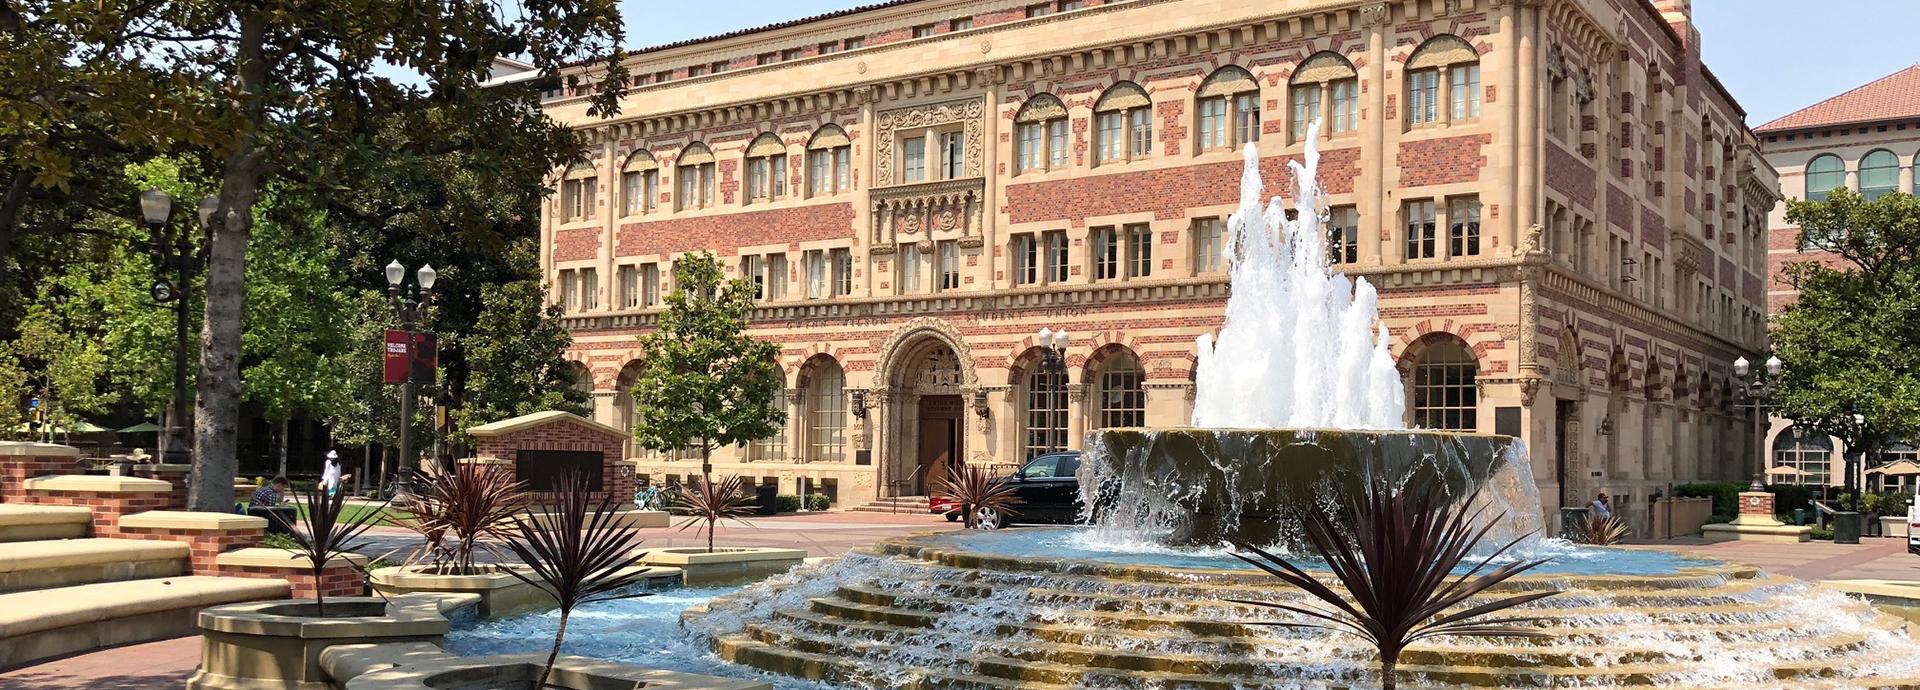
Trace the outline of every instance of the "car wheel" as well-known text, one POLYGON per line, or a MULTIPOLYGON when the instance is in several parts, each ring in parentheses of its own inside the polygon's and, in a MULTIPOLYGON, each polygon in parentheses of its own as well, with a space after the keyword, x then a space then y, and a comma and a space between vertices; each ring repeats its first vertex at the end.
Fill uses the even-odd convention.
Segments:
POLYGON ((974 514, 977 529, 986 530, 995 530, 1005 526, 1006 520, 1002 513, 996 509, 989 507, 980 507, 975 509, 974 514))
POLYGON ((948 522, 958 522, 961 517, 960 513, 956 511, 950 511, 944 514, 948 522))

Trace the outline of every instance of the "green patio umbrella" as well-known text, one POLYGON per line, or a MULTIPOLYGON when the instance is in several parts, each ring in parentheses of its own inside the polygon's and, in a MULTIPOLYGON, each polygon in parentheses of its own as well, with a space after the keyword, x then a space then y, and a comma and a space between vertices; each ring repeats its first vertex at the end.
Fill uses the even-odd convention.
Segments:
POLYGON ((152 433, 159 432, 163 430, 160 426, 151 422, 143 422, 117 431, 120 433, 152 433))

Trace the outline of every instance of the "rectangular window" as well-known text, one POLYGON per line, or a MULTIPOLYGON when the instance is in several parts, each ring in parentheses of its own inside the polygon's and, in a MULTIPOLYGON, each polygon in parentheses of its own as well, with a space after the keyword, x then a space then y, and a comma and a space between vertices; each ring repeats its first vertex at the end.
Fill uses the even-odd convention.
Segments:
POLYGON ((1152 132, 1151 109, 1147 107, 1139 107, 1128 111, 1130 148, 1130 154, 1133 159, 1144 158, 1150 155, 1152 140, 1152 132))
POLYGON ((1057 5, 1060 12, 1074 11, 1082 8, 1083 4, 1082 0, 1058 0, 1057 5))
POLYGON ((1332 207, 1329 211, 1327 232, 1330 261, 1336 264, 1351 264, 1357 262, 1358 236, 1358 215, 1356 207, 1350 206, 1332 207))
POLYGON ((1193 242, 1193 266, 1196 275, 1220 273, 1224 270, 1224 224, 1219 217, 1194 219, 1192 228, 1193 242))
POLYGON ((961 31, 973 28, 973 22, 972 17, 963 17, 950 20, 949 27, 949 31, 961 31))
POLYGON ((1406 224, 1406 258, 1411 259, 1427 259, 1436 257, 1435 218, 1435 203, 1431 201, 1413 201, 1407 203, 1404 208, 1406 224))
POLYGON ((771 180, 770 191, 772 198, 779 198, 786 195, 786 155, 776 155, 770 157, 771 180))
POLYGON ((1126 140, 1122 127, 1123 113, 1119 111, 1109 111, 1096 114, 1096 134, 1095 165, 1125 160, 1126 140))
POLYGON ((1068 159, 1068 126, 1065 117, 1048 121, 1048 161, 1049 169, 1063 169, 1067 167, 1068 159))
POLYGON ((958 179, 964 175, 964 161, 965 138, 964 132, 956 131, 941 133, 941 151, 943 171, 943 179, 958 179))
POLYGON ((641 307, 652 307, 660 304, 660 276, 657 264, 649 263, 641 267, 641 307))
POLYGON ((904 140, 901 147, 903 159, 902 166, 903 181, 909 183, 921 182, 925 180, 926 168, 926 141, 923 136, 915 135, 904 140))
POLYGON ((935 26, 932 24, 924 24, 926 25, 913 26, 911 34, 913 38, 924 38, 933 36, 935 32, 935 26))
POLYGON ((1454 65, 1449 69, 1452 106, 1452 119, 1459 120, 1479 118, 1481 108, 1481 85, 1480 68, 1478 64, 1454 65))
POLYGON ((1132 278, 1150 277, 1152 273, 1153 249, 1153 234, 1148 224, 1130 224, 1125 227, 1127 247, 1127 277, 1132 278))
POLYGON ((642 202, 642 212, 651 212, 657 209, 659 194, 659 170, 648 170, 643 173, 642 202))
POLYGON ((1025 17, 1032 18, 1047 16, 1053 14, 1053 5, 1043 3, 1041 4, 1028 5, 1025 9, 1025 17))
POLYGON ((856 50, 864 47, 864 37, 852 37, 843 40, 843 50, 856 50))
POLYGON ((916 243, 910 243, 899 246, 898 254, 898 272, 897 289, 900 294, 907 294, 918 293, 921 288, 921 277, 923 258, 920 246, 916 243))
POLYGON ((1044 169, 1044 146, 1042 138, 1043 128, 1042 123, 1024 123, 1019 125, 1019 144, 1016 156, 1016 173, 1044 169))
POLYGON ((698 175, 694 168, 688 167, 682 167, 677 170, 676 206, 680 209, 698 208, 697 195, 698 175))
POLYGON ((573 269, 560 270, 557 279, 559 290, 559 303, 563 311, 570 312, 576 310, 577 292, 576 280, 573 269))
POLYGON ((825 42, 818 45, 818 54, 823 55, 833 54, 839 52, 841 46, 836 42, 825 42))
POLYGON ((937 257, 939 276, 939 289, 943 291, 948 290, 958 289, 960 285, 960 273, 959 248, 956 240, 946 240, 937 244, 937 257))
POLYGON ((674 74, 672 70, 662 70, 654 74, 654 79, 655 83, 665 83, 671 81, 674 74))
POLYGON ((852 274, 853 270, 850 249, 840 248, 831 250, 830 257, 832 261, 832 287, 834 296, 846 296, 852 293, 852 274))
POLYGON ((687 74, 689 78, 694 77, 703 76, 708 73, 708 65, 694 65, 687 68, 687 74))
POLYGON ((639 306, 639 282, 638 267, 633 265, 622 265, 617 268, 617 279, 619 287, 619 302, 622 309, 631 309, 639 306))
POLYGON ((1028 286, 1038 282, 1038 248, 1035 236, 1029 232, 1012 236, 1012 281, 1014 286, 1028 286))
POLYGON ((766 260, 766 282, 767 286, 766 295, 768 300, 778 300, 785 298, 785 289, 788 279, 787 262, 785 254, 769 254, 766 260))
POLYGON ((621 179, 622 185, 621 202, 623 215, 635 215, 643 212, 644 190, 644 172, 624 172, 621 179))
POLYGON ((832 156, 832 151, 828 149, 809 150, 808 155, 810 172, 808 182, 808 196, 818 196, 830 193, 832 182, 831 172, 832 156))
POLYGON ((768 52, 756 55, 756 65, 762 66, 776 63, 779 58, 777 53, 768 52))
POLYGON ((1293 139, 1297 142, 1306 138, 1309 123, 1320 116, 1321 106, 1321 83, 1294 84, 1291 91, 1292 99, 1292 118, 1290 129, 1293 139))
POLYGON ((1065 230, 1057 230, 1044 233, 1043 240, 1044 247, 1043 266, 1043 279, 1050 284, 1066 283, 1069 273, 1069 243, 1065 230))
POLYGON ((1430 123, 1437 121, 1438 69, 1424 69, 1407 72, 1408 83, 1407 110, 1410 125, 1430 123))
POLYGON ((1261 126, 1261 116, 1259 94, 1255 92, 1238 94, 1234 97, 1235 105, 1235 123, 1236 139, 1234 143, 1237 146, 1250 142, 1259 141, 1261 126))
POLYGON ((1449 201, 1449 256, 1471 256, 1480 254, 1481 235, 1480 230, 1480 201, 1476 198, 1457 198, 1449 201))
POLYGON ((742 256, 741 267, 742 277, 751 283, 753 287, 755 300, 764 300, 766 296, 765 266, 763 257, 755 255, 742 256))
POLYGON ((827 286, 827 274, 826 255, 820 250, 808 250, 804 256, 804 262, 807 275, 807 287, 806 298, 811 299, 818 299, 826 296, 827 286))
POLYGON ((716 185, 715 164, 708 163, 699 166, 700 188, 700 196, 699 205, 703 208, 712 206, 716 197, 716 185))
POLYGON ((716 61, 710 65, 710 73, 717 74, 728 71, 730 68, 730 63, 726 61, 716 61))
POLYGON ((1110 226, 1091 228, 1089 239, 1094 279, 1098 281, 1111 280, 1119 277, 1119 253, 1120 245, 1115 229, 1110 226))
POLYGON ((580 286, 580 310, 585 311, 593 310, 598 308, 598 291, 599 285, 597 277, 597 268, 583 268, 578 271, 580 286))
POLYGON ((771 198, 771 186, 770 181, 771 173, 768 158, 760 157, 748 159, 748 188, 750 192, 749 196, 750 200, 765 200, 771 198))
POLYGON ((1199 103, 1199 146, 1202 151, 1218 150, 1229 146, 1226 138, 1227 132, 1227 120, 1226 99, 1221 97, 1203 99, 1199 103))
POLYGON ((781 51, 781 61, 789 61, 801 59, 804 55, 803 49, 799 48, 792 48, 781 51))
POLYGON ((1344 79, 1331 82, 1331 131, 1337 133, 1351 132, 1356 130, 1358 125, 1358 107, 1359 101, 1357 79, 1344 79))
POLYGON ((834 180, 836 193, 851 190, 850 179, 850 145, 833 148, 834 180))

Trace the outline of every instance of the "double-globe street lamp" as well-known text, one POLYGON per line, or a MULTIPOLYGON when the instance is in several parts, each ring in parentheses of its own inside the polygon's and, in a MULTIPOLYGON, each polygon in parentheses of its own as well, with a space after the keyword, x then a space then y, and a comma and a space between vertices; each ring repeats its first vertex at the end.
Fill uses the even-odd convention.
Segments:
POLYGON ((1764 370, 1754 369, 1748 359, 1743 356, 1736 359, 1733 364, 1735 378, 1739 384, 1738 394, 1741 400, 1739 406, 1750 410, 1754 448, 1758 457, 1758 467, 1750 488, 1754 491, 1762 490, 1768 468, 1768 453, 1765 444, 1763 421, 1774 407, 1771 402, 1774 382, 1783 369, 1782 361, 1776 356, 1771 356, 1764 362, 1764 370))
POLYGON ((415 410, 417 349, 420 340, 415 330, 430 304, 433 288, 437 281, 437 272, 429 265, 424 265, 415 272, 415 284, 405 285, 406 267, 395 259, 385 267, 385 274, 389 287, 388 293, 402 334, 405 339, 406 372, 401 382, 402 388, 400 400, 398 440, 400 453, 395 484, 395 493, 402 494, 408 493, 417 462, 413 448, 413 419, 415 410))
POLYGON ((1037 342, 1042 351, 1038 372, 1044 375, 1037 382, 1053 382, 1052 390, 1046 392, 1050 417, 1047 421, 1044 441, 1047 452, 1056 452, 1064 450, 1068 411, 1066 402, 1067 372, 1065 351, 1069 343, 1068 333, 1064 329, 1056 331, 1043 327, 1037 334, 1037 342))
MULTIPOLYGON (((190 293, 198 266, 205 260, 205 241, 195 244, 190 237, 191 228, 171 225, 173 198, 160 189, 151 189, 141 194, 139 201, 143 220, 149 229, 149 248, 156 277, 150 295, 159 304, 172 306, 176 317, 176 330, 172 394, 165 413, 165 440, 161 452, 163 462, 175 464, 191 463, 191 445, 186 428, 187 366, 190 332, 190 293)), ((201 200, 197 214, 203 232, 210 232, 212 219, 219 207, 218 196, 208 195, 201 200)))

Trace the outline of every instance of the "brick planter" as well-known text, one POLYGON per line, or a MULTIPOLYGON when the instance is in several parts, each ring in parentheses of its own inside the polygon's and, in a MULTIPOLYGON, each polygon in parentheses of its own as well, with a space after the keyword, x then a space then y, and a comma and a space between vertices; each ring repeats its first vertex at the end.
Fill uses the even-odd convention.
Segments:
POLYGON ((44 476, 70 474, 77 471, 80 452, 77 448, 56 444, 12 442, 0 442, 0 502, 13 503, 24 502, 27 496, 25 484, 26 480, 44 476))
POLYGON ((217 558, 225 552, 260 545, 267 525, 265 518, 224 513, 178 511, 152 511, 120 517, 116 535, 120 538, 179 541, 190 545, 192 573, 196 575, 215 575, 220 574, 217 558))
POLYGON ((358 554, 335 555, 323 570, 317 581, 305 558, 294 558, 294 552, 282 549, 255 547, 221 553, 215 558, 219 576, 285 579, 290 583, 293 598, 312 598, 317 590, 324 597, 357 597, 365 594, 365 577, 362 573, 368 559, 358 554))
POLYGON ((136 477, 81 475, 55 475, 24 480, 25 502, 42 505, 71 505, 88 507, 93 511, 92 534, 97 537, 118 537, 120 516, 162 510, 167 506, 173 486, 167 482, 136 477))
POLYGON ((167 508, 173 510, 184 510, 188 505, 189 486, 187 481, 192 465, 155 463, 133 465, 131 469, 132 476, 169 482, 173 487, 167 508))

